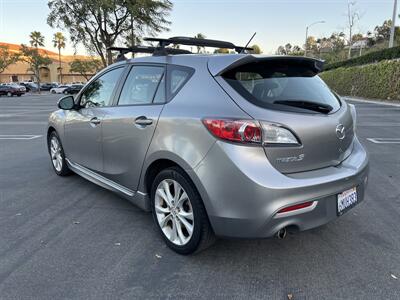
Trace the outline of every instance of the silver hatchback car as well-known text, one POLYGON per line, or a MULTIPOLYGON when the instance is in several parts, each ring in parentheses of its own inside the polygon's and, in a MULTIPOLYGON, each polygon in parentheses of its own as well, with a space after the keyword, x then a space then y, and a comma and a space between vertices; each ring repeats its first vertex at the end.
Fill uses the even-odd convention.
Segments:
MULTIPOLYGON (((368 174, 368 156, 355 134, 356 114, 354 106, 348 104, 332 91, 317 75, 322 69, 321 61, 303 57, 277 56, 264 56, 248 54, 204 55, 178 54, 185 52, 166 48, 169 40, 161 40, 156 55, 117 62, 93 77, 75 98, 67 95, 58 102, 59 109, 50 115, 47 135, 49 153, 55 172, 61 176, 74 172, 93 182, 118 193, 143 209, 152 212, 157 227, 169 247, 181 254, 188 254, 206 248, 218 237, 263 238, 277 235, 284 238, 287 230, 305 230, 322 225, 337 218, 363 200, 368 174)), ((196 39, 182 39, 182 44, 196 45, 196 39)), ((217 41, 203 40, 201 45, 220 45, 217 41)), ((238 50, 236 46, 226 42, 225 46, 238 50)), ((170 41, 175 45, 180 40, 176 38, 170 41)))

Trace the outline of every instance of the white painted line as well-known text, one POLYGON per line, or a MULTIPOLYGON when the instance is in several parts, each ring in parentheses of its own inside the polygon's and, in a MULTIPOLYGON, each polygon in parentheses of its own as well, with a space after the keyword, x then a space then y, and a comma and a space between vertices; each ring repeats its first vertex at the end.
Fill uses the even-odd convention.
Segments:
POLYGON ((357 127, 399 127, 400 125, 400 123, 396 123, 382 122, 381 123, 375 122, 376 123, 370 122, 372 123, 359 123, 358 122, 357 127))
POLYGON ((400 138, 367 138, 367 140, 373 143, 378 144, 400 144, 400 138))
POLYGON ((30 140, 38 138, 42 136, 43 135, 0 135, 0 140, 30 140))
POLYGON ((400 107, 400 104, 398 103, 389 103, 389 99, 388 101, 380 101, 365 99, 361 99, 357 98, 349 97, 344 96, 343 98, 346 100, 354 101, 364 103, 379 104, 385 106, 391 106, 400 107))

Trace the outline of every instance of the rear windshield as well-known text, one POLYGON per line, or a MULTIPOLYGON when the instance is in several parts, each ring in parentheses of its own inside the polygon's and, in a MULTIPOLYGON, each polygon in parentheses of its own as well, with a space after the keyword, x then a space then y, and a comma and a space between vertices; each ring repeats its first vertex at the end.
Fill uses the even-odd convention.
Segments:
POLYGON ((223 78, 240 94, 247 100, 260 107, 283 110, 307 112, 316 113, 316 112, 327 113, 332 113, 338 110, 341 104, 338 98, 310 67, 297 61, 289 62, 273 61, 256 62, 240 66, 223 74, 223 78))

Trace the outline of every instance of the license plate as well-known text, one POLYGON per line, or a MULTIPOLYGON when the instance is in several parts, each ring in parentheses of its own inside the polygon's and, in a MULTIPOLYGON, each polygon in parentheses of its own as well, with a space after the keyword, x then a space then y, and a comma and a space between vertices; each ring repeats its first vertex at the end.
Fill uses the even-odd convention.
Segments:
POLYGON ((353 207, 357 204, 358 200, 356 187, 354 187, 339 194, 338 193, 337 200, 337 215, 340 216, 353 207))

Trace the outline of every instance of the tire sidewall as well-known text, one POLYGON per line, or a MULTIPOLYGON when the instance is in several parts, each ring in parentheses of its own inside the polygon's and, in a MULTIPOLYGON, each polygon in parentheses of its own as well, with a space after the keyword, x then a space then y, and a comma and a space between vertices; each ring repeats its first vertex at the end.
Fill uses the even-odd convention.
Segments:
POLYGON ((169 247, 175 251, 181 254, 190 254, 196 251, 199 245, 201 240, 202 228, 202 221, 204 217, 201 215, 203 212, 201 199, 193 183, 185 176, 184 172, 177 168, 169 168, 160 172, 156 177, 153 182, 151 192, 151 208, 154 221, 158 230, 169 247), (172 179, 176 181, 180 184, 187 194, 190 200, 192 207, 194 218, 194 229, 193 234, 188 243, 184 245, 180 246, 173 243, 166 237, 161 228, 158 222, 154 207, 155 205, 155 196, 156 190, 160 182, 165 179, 172 179))

